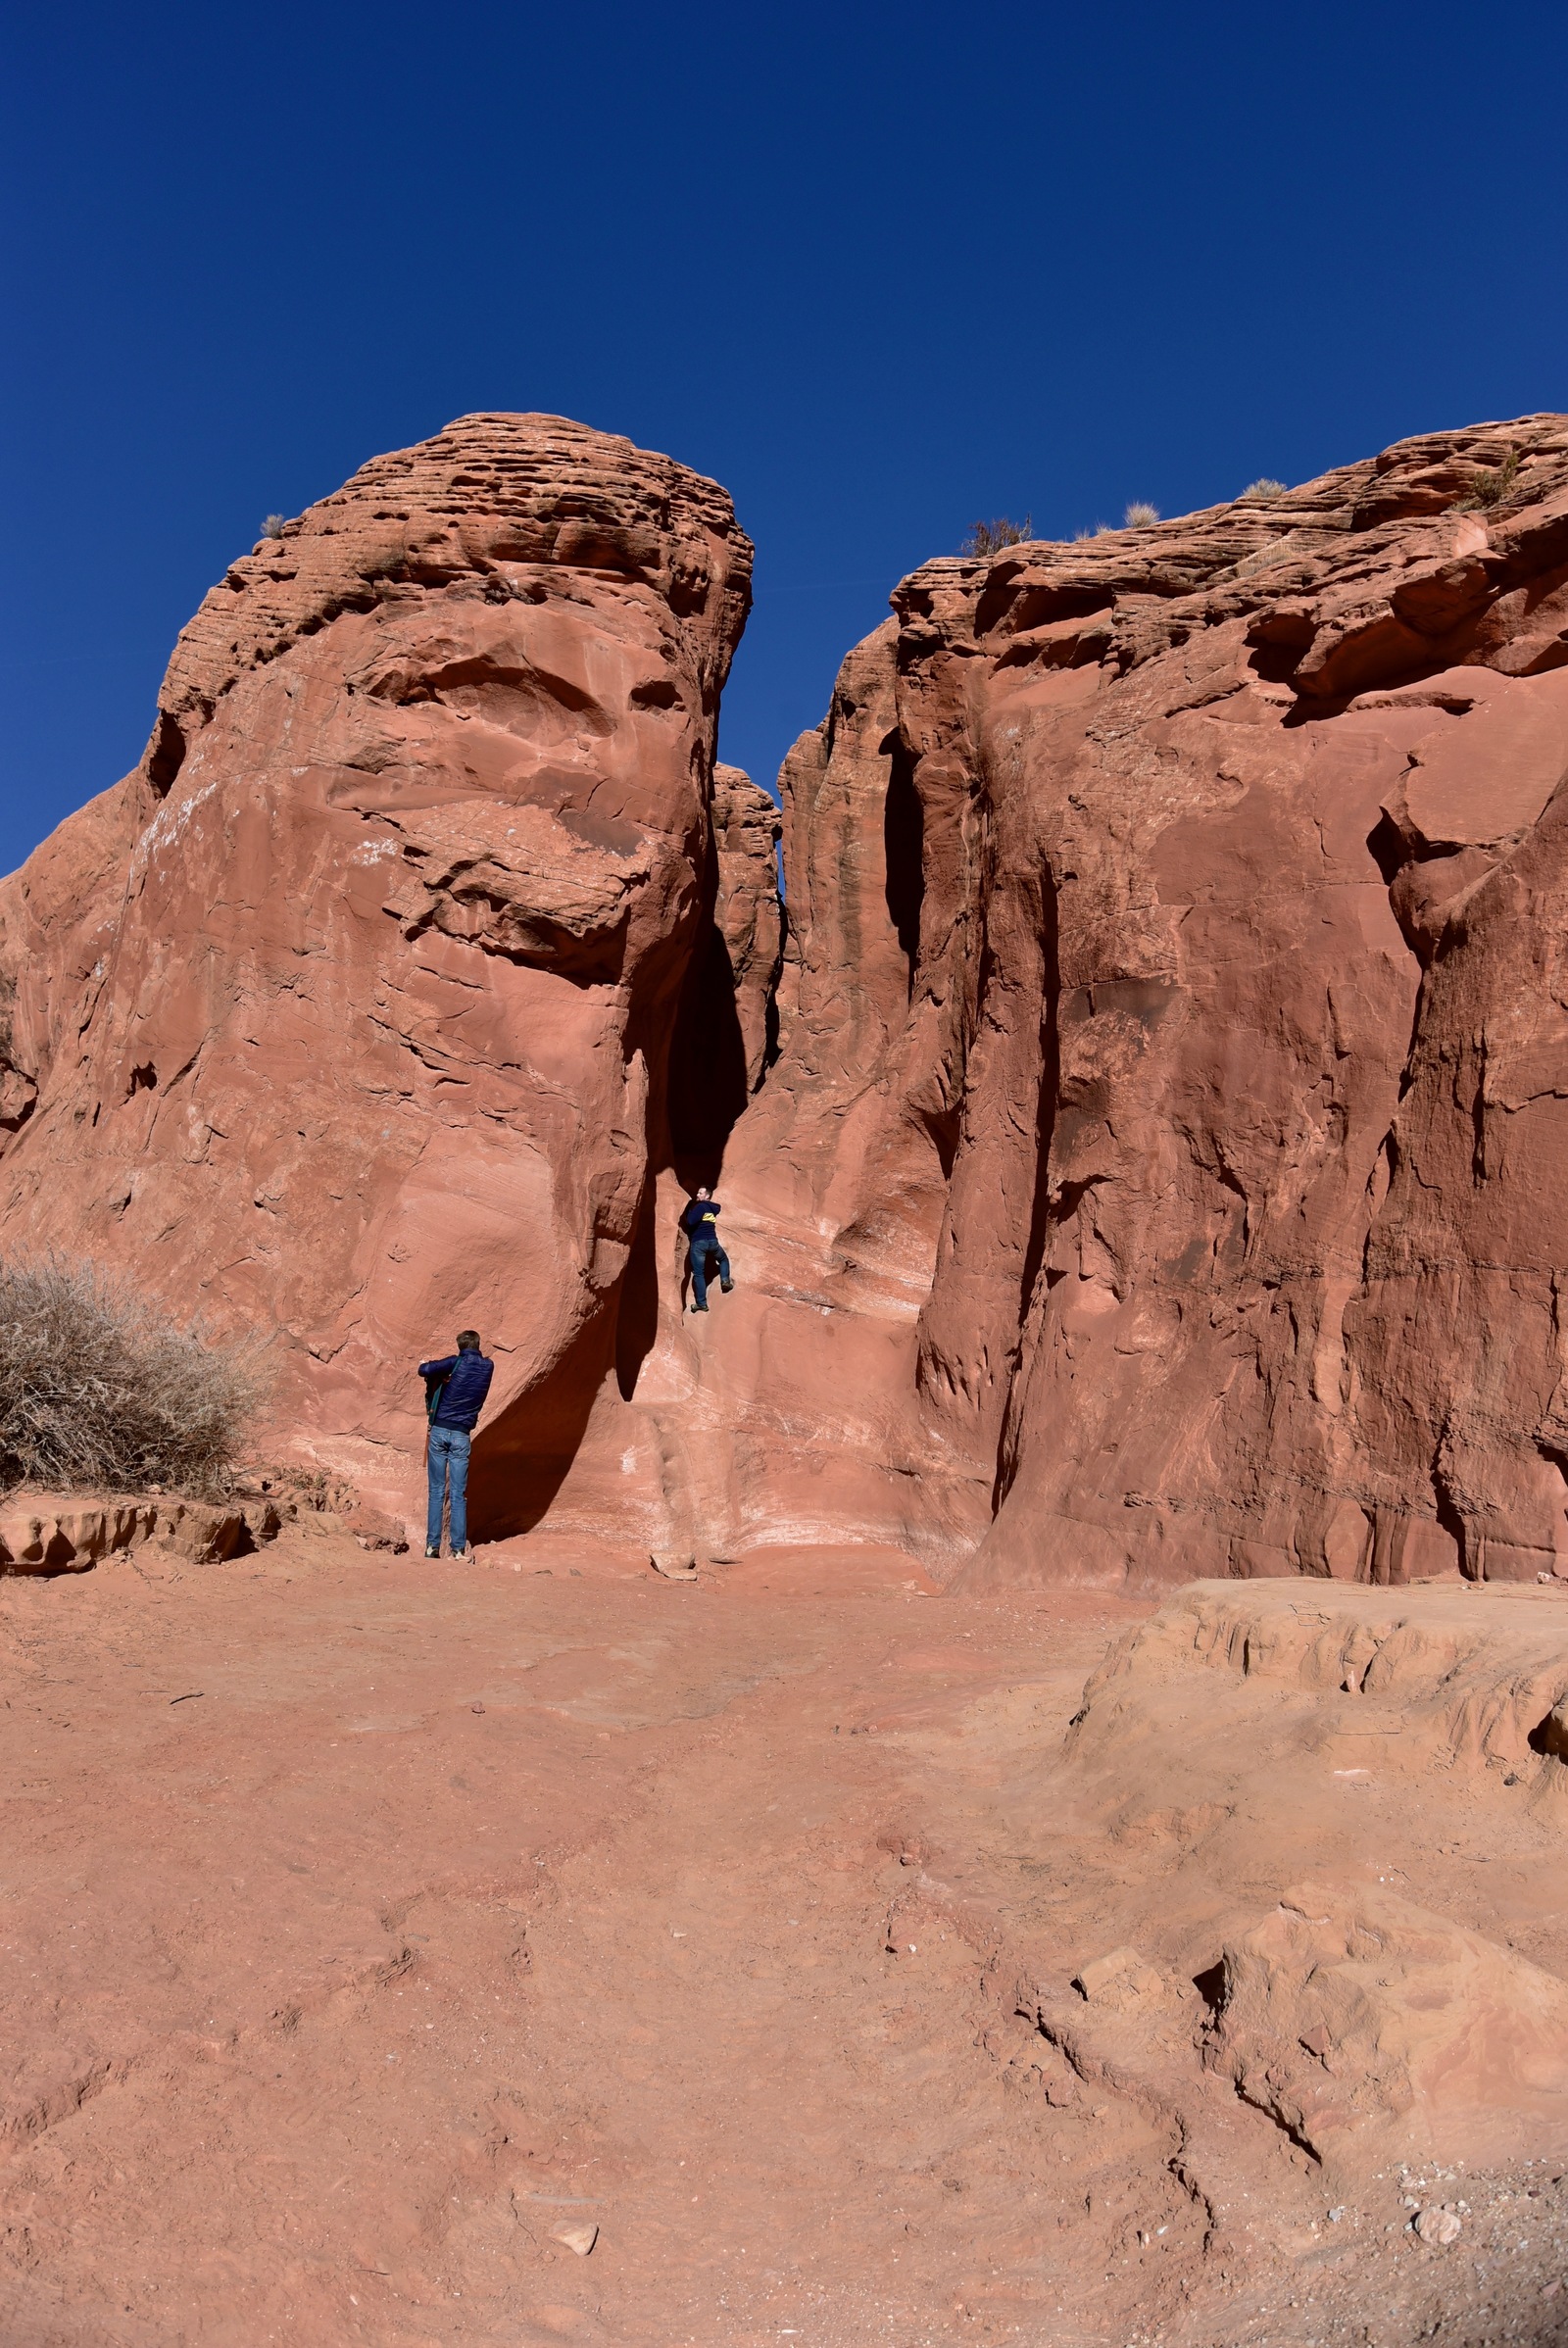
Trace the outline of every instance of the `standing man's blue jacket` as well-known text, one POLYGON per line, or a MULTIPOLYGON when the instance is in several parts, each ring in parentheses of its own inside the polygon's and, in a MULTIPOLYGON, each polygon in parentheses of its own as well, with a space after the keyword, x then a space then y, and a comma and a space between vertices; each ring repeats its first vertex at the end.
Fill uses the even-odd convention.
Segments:
POLYGON ((420 1363, 418 1375, 423 1379, 442 1379, 446 1381, 431 1425, 472 1430, 491 1384, 494 1364, 474 1348, 448 1357, 420 1363))

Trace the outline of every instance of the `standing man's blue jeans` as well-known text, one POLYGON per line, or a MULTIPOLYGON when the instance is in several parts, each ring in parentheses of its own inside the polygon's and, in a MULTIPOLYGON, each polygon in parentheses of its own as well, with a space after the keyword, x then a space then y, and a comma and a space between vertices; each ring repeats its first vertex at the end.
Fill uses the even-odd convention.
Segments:
POLYGON ((729 1261, 723 1248, 713 1242, 705 1248, 692 1248, 690 1257, 695 1304, 698 1309, 706 1309, 708 1282, 716 1270, 721 1283, 727 1285, 731 1278, 729 1261))
POLYGON ((427 1548, 439 1549, 442 1541, 444 1503, 447 1499, 450 1475, 450 1537, 454 1552, 467 1547, 466 1507, 466 1483, 471 1438, 468 1430, 438 1425, 430 1426, 428 1443, 428 1483, 427 1548))

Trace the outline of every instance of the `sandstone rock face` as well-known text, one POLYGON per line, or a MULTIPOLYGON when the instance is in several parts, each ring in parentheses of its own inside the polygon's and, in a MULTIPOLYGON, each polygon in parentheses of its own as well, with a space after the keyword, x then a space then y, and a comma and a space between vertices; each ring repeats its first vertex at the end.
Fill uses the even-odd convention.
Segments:
POLYGON ((386 1505, 407 1509, 424 1428, 413 1364, 471 1320, 496 1350, 498 1387, 474 1479, 476 1513, 500 1529, 531 1520, 569 1457, 615 1339, 616 1306, 650 1174, 669 1153, 667 1076, 689 966, 713 913, 711 774, 719 691, 748 608, 750 550, 722 491, 675 464, 556 417, 480 416, 374 464, 232 568, 179 639, 142 768, 56 834, 0 893, 0 954, 8 995, 1 1078, 0 1241, 49 1244, 122 1263, 217 1330, 274 1330, 272 1422, 281 1443, 386 1505))
POLYGON ((659 1185, 651 1278, 641 1305, 648 1339, 634 1377, 606 1384, 551 1519, 564 1530, 711 1557, 768 1544, 894 1543, 953 1562, 970 1549, 989 1519, 990 1479, 921 1421, 916 1397, 917 1333, 943 1220, 948 1129, 939 1074, 948 1013, 911 997, 923 886, 919 806, 899 742, 894 664, 899 626, 891 620, 844 662, 827 721, 796 744, 781 776, 788 919, 777 997, 778 1053, 732 1131, 722 1159, 722 1233, 739 1284, 701 1320, 685 1315, 678 1217, 699 1163, 682 1157, 659 1185))
MULTIPOLYGON (((1568 1073, 1557 788, 1568 766, 1568 424, 1543 417, 1416 440, 1296 490, 1086 542, 929 563, 897 589, 894 615, 846 660, 827 720, 793 751, 781 774, 789 909, 776 1064, 733 1134, 725 1163, 726 1232, 743 1287, 696 1341, 671 1308, 636 1400, 660 1425, 639 1464, 679 1535, 710 1545, 850 1536, 913 1544, 940 1567, 979 1544, 982 1577, 1149 1582, 1215 1572, 1402 1580, 1446 1573, 1536 1575, 1564 1558, 1568 1416, 1556 1271, 1568 1245, 1551 1170, 1568 1073)), ((599 1474, 581 1521, 603 1523, 629 1481, 599 1474)), ((622 1460, 638 1447, 613 1410, 593 1431, 622 1460)))
POLYGON ((781 829, 777 803, 739 769, 719 763, 714 770, 712 819, 716 865, 716 882, 710 951, 720 963, 719 976, 723 991, 733 1003, 743 1060, 744 1106, 761 1084, 776 1038, 775 997, 782 963, 783 910, 776 860, 781 829))
POLYGON ((0 1230, 125 1258, 221 1326, 280 1326, 275 1437, 406 1511, 416 1449, 405 1362, 466 1318, 495 1338, 501 1406, 475 1451, 479 1529, 553 1526, 704 1557, 768 1543, 891 1542, 984 1580, 1175 1581, 1200 1573, 1373 1581, 1568 1574, 1568 1358, 1559 1277, 1568 1240, 1555 1171, 1568 1079, 1563 776, 1568 768, 1568 420, 1544 416, 1424 437, 1302 486, 1145 528, 926 564, 842 669, 827 717, 785 760, 781 811, 734 770, 712 768, 717 694, 745 609, 747 549, 720 492, 664 461, 550 418, 469 418, 422 449, 382 460, 230 574, 180 642, 143 770, 48 842, 3 892, 0 1230), (718 1181, 738 1288, 700 1322, 685 1314, 678 1211, 700 1180, 718 1181))
MULTIPOLYGON (((1549 1564, 1562 1519, 1546 1361, 1487 1364, 1458 1334, 1490 1318, 1468 1264, 1497 1265, 1494 1320, 1551 1324, 1552 1288, 1501 1235, 1533 1150, 1477 1179, 1470 1092, 1452 1078, 1475 1019, 1451 1000, 1469 891, 1516 893, 1513 863, 1541 856, 1568 748, 1568 430, 1540 418, 1497 431, 1431 437, 1279 498, 1060 551, 930 566, 901 588, 900 708, 931 838, 950 842, 935 953, 951 938, 937 981, 969 1003, 945 1067, 961 1124, 918 1371, 924 1408, 998 1470, 998 1517, 979 1570, 1051 1576, 1296 1572, 1392 1579, 1478 1563, 1489 1524, 1549 1564), (1444 1169, 1412 1165, 1435 1117, 1448 1136, 1444 1169), (977 1255, 993 1281, 988 1310, 973 1312, 977 1255)), ((1536 984, 1517 1006, 1533 1037, 1551 987, 1536 984)))
POLYGON ((1526 2159, 1535 2143, 1559 2141, 1568 2116, 1568 1989, 1554 1977, 1474 1932, 1385 1891, 1310 1884, 1289 1889, 1276 1907, 1224 1947, 1217 2018, 1205 2059, 1234 2078, 1238 2090, 1324 2163, 1363 2162, 1376 2151, 1425 2161, 1526 2159))
POLYGON ((42 1575, 85 1571, 111 1555, 125 1554, 158 1540, 196 1562, 213 1563, 250 1552, 278 1534, 283 1520, 275 1503, 254 1496, 208 1504, 175 1498, 108 1498, 20 1491, 9 1493, 0 1509, 0 1576, 42 1575))

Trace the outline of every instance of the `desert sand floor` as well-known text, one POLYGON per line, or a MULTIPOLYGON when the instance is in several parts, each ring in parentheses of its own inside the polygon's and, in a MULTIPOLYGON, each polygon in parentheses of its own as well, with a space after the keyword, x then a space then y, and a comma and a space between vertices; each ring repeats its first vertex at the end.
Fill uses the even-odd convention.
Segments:
MULTIPOLYGON (((624 2343, 633 2348, 948 2344, 1531 2343, 1568 2339, 1568 2196, 1559 2142, 1442 2179, 1372 2169, 1348 2198, 1272 2120, 1191 2061, 1189 2109, 1108 2014, 1098 2040, 1043 2028, 1085 1964, 1131 1941, 1177 1977, 1211 1960, 1228 1918, 1252 1914, 1303 1872, 1406 1883, 1435 1907, 1559 1975, 1564 1968, 1560 1814, 1494 1770, 1456 1787, 1435 1763, 1349 1765, 1323 1744, 1322 1698, 1274 1689, 1263 1712, 1236 1713, 1224 1674, 1194 1709, 1125 1739, 1126 1762, 1063 1757, 1062 1737, 1108 1643, 1152 1615, 1152 1602, 1081 1595, 943 1596, 902 1556, 759 1553, 679 1587, 637 1560, 520 1542, 470 1567, 364 1553, 343 1533, 307 1521, 256 1556, 205 1569, 148 1552, 78 1577, 0 1583, 5 1664, 0 2338, 7 2348, 260 2348, 261 2343, 624 2343), (1464 2214, 1457 2243, 1429 2248, 1408 2221, 1439 2190, 1464 2214)), ((1529 1625, 1568 1635, 1568 1600, 1546 1590, 1529 1625)))

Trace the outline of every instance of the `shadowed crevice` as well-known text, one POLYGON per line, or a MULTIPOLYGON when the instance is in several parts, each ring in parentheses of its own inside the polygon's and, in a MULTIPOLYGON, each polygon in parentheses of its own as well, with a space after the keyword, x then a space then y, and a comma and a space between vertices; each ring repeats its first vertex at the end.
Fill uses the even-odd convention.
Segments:
POLYGON ((736 980, 728 947, 712 916, 717 895, 717 854, 710 843, 704 887, 704 914, 680 997, 670 1053, 667 1084, 668 1134, 672 1163, 686 1188, 716 1184, 731 1131, 749 1101, 746 1050, 736 1001, 736 980))
MULTIPOLYGON (((1019 1339, 1012 1355, 1008 1385, 1016 1389, 1032 1318, 1031 1305, 1047 1252, 1052 1223, 1070 1211, 1061 1200, 1053 1218, 1050 1182, 1052 1153, 1060 1086, 1059 1017, 1060 989, 1057 887, 1048 862, 1041 872, 1042 955, 1042 997, 1040 1030, 1041 1070, 1035 1104, 1035 1161, 1029 1231, 1021 1272, 1018 1322, 1019 1339)), ((992 1515, 999 1513, 1016 1476, 1017 1460, 1013 1392, 1003 1414, 992 1498, 992 1515)))
POLYGON ((890 773, 883 809, 885 891, 887 909, 907 963, 908 991, 911 1000, 919 956, 924 886, 924 811, 913 778, 914 755, 896 730, 878 747, 890 758, 890 773))
POLYGON ((612 1307, 599 1311, 578 1334, 564 1356, 539 1383, 517 1395, 496 1418, 477 1432, 472 1445, 468 1498, 470 1536, 476 1542, 494 1541, 531 1531, 549 1511, 576 1456, 599 1390, 615 1351, 616 1316, 612 1307))
POLYGON ((656 1189, 651 1175, 645 1186, 628 1262, 620 1285, 615 1336, 615 1368, 618 1391, 623 1401, 633 1400, 642 1366, 657 1340, 659 1311, 656 1237, 656 1189))

